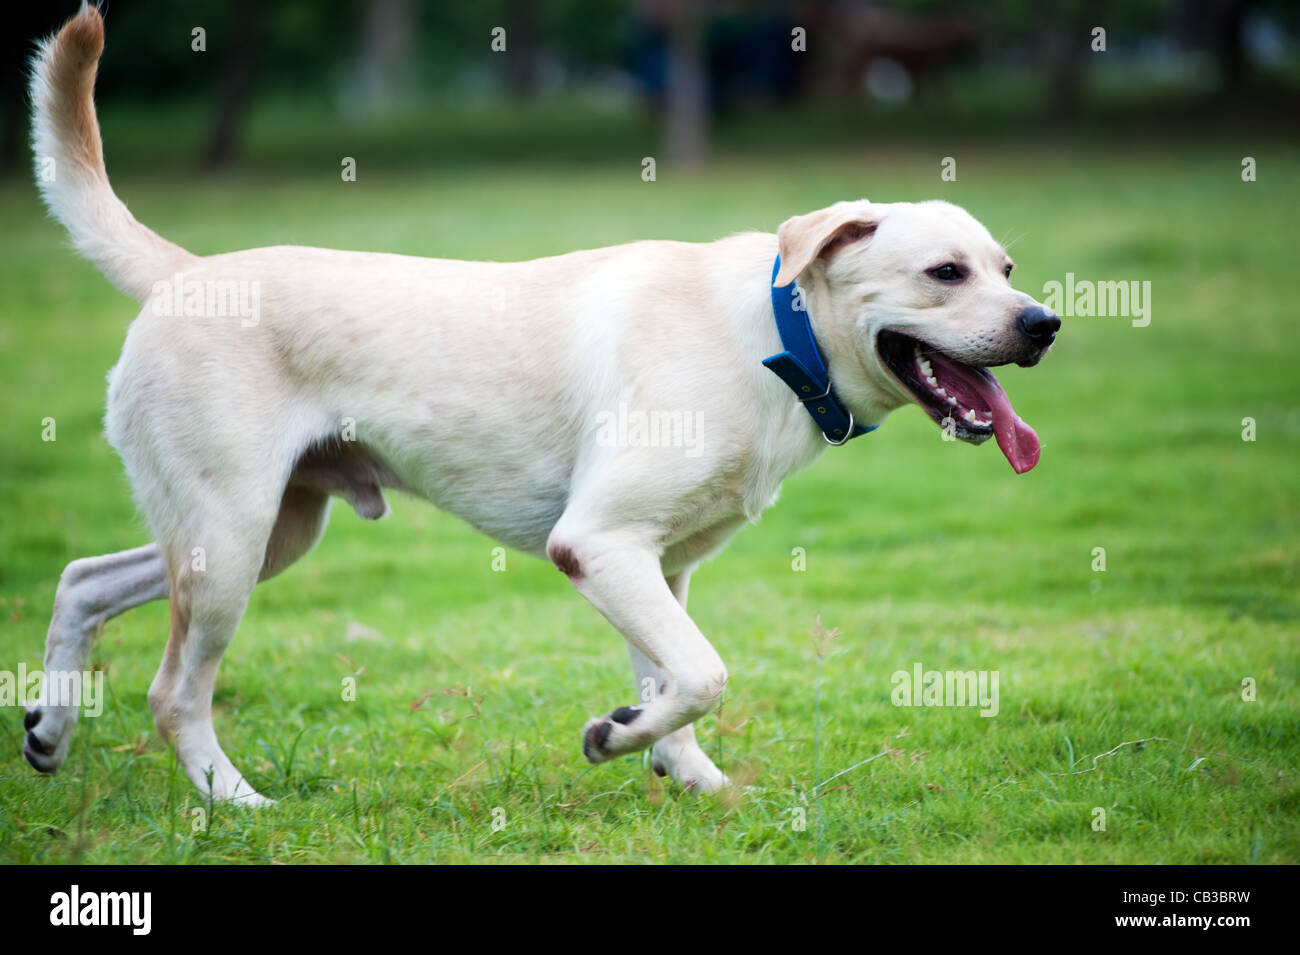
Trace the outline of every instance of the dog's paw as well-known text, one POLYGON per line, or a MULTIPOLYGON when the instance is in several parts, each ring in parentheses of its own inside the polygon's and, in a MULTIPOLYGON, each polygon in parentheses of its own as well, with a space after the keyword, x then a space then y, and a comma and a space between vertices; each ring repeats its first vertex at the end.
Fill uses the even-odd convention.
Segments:
POLYGON ((228 797, 222 800, 225 805, 251 809, 258 809, 276 805, 276 800, 263 796, 255 791, 247 790, 240 794, 228 797))
POLYGON ((606 715, 589 720, 583 731, 583 754, 590 763, 599 764, 617 756, 643 749, 649 742, 632 726, 644 710, 638 706, 624 706, 606 715))
POLYGON ((23 746, 23 756, 31 766, 42 773, 53 774, 63 765, 68 752, 70 740, 75 723, 75 708, 43 706, 38 705, 27 709, 24 719, 25 736, 23 746))
POLYGON ((666 740, 664 745, 656 745, 651 758, 651 766, 658 776, 672 776, 686 791, 708 794, 712 794, 732 785, 731 780, 719 770, 698 745, 676 746, 666 740))

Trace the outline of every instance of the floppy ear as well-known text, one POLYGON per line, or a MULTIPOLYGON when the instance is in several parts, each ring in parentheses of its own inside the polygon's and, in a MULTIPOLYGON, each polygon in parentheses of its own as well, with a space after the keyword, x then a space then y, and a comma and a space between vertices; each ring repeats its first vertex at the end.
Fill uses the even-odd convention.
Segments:
POLYGON ((777 229, 781 266, 773 283, 774 287, 783 287, 791 283, 818 257, 827 257, 842 246, 871 235, 878 225, 879 217, 867 202, 841 202, 824 209, 788 219, 777 229))

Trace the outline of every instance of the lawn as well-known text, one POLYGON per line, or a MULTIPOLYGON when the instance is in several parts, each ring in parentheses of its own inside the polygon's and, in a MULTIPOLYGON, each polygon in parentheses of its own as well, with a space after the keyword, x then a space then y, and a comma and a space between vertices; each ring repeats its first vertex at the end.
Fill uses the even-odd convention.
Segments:
MULTIPOLYGON (((1067 318, 1057 348, 1039 368, 1003 370, 1001 382, 1044 443, 1039 468, 1017 478, 995 448, 951 443, 914 407, 787 482, 781 501, 692 579, 691 612, 730 665, 731 681, 722 711, 698 724, 704 746, 747 790, 702 798, 657 779, 641 756, 588 767, 578 745, 584 719, 635 698, 622 641, 551 566, 513 553, 494 571, 492 541, 416 500, 395 496, 390 519, 371 525, 336 503, 329 533, 314 554, 257 591, 217 684, 216 729, 231 759, 277 806, 255 813, 203 803, 156 736, 144 697, 166 639, 167 606, 150 605, 106 625, 91 657, 110 690, 104 715, 80 721, 67 765, 47 779, 21 759, 22 709, 0 708, 0 862, 819 862, 1300 863, 1300 393, 1294 288, 1300 150, 1290 144, 1210 142, 1117 151, 1074 142, 820 152, 762 159, 736 155, 690 175, 660 163, 657 182, 641 181, 641 153, 587 164, 358 164, 358 182, 340 182, 338 149, 310 163, 201 180, 141 158, 114 179, 138 218, 196 253, 286 242, 466 258, 523 258, 647 237, 709 240, 848 198, 951 198, 1013 245, 1017 285, 1038 296, 1051 279, 1151 281, 1151 323, 1139 328, 1123 317, 1067 318), (891 674, 927 669, 997 671, 1001 702, 995 718, 968 707, 895 707, 891 674), (821 660, 809 635, 818 622, 840 631, 821 660), (939 181, 941 156, 958 158, 957 182, 939 181), (1258 158, 1259 181, 1241 182, 1243 154, 1258 158), (355 702, 340 691, 347 676, 358 682, 355 702)), ((24 179, 0 182, 0 669, 38 668, 57 577, 67 561, 148 541, 118 462, 100 434, 105 379, 135 308, 71 251, 24 179), (44 418, 56 419, 57 441, 42 441, 44 418)))

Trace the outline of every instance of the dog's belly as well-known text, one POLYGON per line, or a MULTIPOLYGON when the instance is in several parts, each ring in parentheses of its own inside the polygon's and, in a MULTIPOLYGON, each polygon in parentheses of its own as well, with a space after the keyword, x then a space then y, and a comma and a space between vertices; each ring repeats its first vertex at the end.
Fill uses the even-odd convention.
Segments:
POLYGON ((477 463, 471 466, 453 463, 424 475, 424 487, 416 492, 439 508, 461 519, 493 539, 514 549, 545 559, 547 538, 563 513, 568 501, 568 484, 537 468, 502 467, 493 468, 477 463))
POLYGON ((477 457, 471 461, 448 454, 446 460, 408 460, 395 467, 383 453, 358 442, 330 442, 311 447, 298 461, 289 480, 289 487, 308 487, 345 499, 363 519, 379 519, 388 513, 384 490, 406 491, 463 520, 504 545, 543 558, 548 534, 563 512, 568 498, 566 475, 559 464, 494 462, 477 457))

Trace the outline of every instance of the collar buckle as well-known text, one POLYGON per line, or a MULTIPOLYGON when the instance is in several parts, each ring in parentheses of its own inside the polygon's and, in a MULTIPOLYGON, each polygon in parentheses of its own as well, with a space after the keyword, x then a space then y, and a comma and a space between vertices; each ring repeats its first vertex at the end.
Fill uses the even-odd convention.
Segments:
POLYGON ((831 392, 831 386, 828 378, 826 390, 822 394, 814 396, 797 398, 801 403, 805 403, 809 401, 820 400, 829 397, 831 392))

